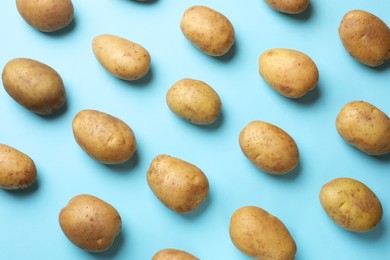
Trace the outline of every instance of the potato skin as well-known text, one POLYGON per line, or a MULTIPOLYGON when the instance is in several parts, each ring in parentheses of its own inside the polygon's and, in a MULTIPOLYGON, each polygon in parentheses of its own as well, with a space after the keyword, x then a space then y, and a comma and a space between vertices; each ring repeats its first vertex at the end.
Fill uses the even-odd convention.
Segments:
POLYGON ((323 185, 320 192, 320 202, 327 215, 339 226, 350 231, 357 232, 367 232, 371 230, 380 223, 383 213, 382 206, 376 195, 364 184, 356 180, 349 178, 337 178, 323 185))
POLYGON ((361 63, 372 67, 376 67, 384 63, 388 59, 390 58, 390 29, 380 18, 368 12, 360 10, 352 10, 344 15, 338 29, 339 36, 344 47, 351 56, 361 63))
POLYGON ((71 0, 33 0, 35 1, 27 0, 16 0, 16 4, 18 11, 24 20, 33 27, 41 31, 46 32, 51 32, 59 30, 64 28, 70 24, 73 19, 74 13, 74 8, 71 0))
POLYGON ((203 125, 211 124, 217 119, 220 114, 222 105, 221 101, 218 95, 209 85, 201 81, 187 78, 178 81, 169 89, 166 95, 166 101, 168 106, 172 112, 194 124, 203 125))
POLYGON ((87 251, 94 252, 101 252, 110 248, 114 242, 115 239, 121 230, 122 223, 120 215, 114 207, 106 202, 96 197, 86 194, 74 196, 69 202, 68 205, 61 210, 59 214, 59 224, 65 235, 73 244, 87 251))
POLYGON ((180 159, 166 155, 158 155, 153 159, 147 172, 147 182, 152 191, 156 196, 165 206, 178 213, 184 214, 194 211, 207 197, 209 189, 209 183, 207 177, 199 168, 192 164, 180 159))
POLYGON ((354 102, 347 103, 340 111, 336 119, 336 128, 341 137, 349 144, 370 155, 378 156, 386 154, 390 152, 390 119, 385 113, 373 105, 363 101, 352 101, 354 102))
POLYGON ((184 12, 180 25, 181 30, 185 37, 195 46, 207 55, 214 56, 221 56, 227 53, 233 45, 235 40, 235 34, 234 29, 230 21, 222 14, 206 6, 192 6, 184 12))
POLYGON ((266 3, 273 9, 283 13, 292 14, 297 14, 302 12, 306 9, 310 2, 309 0, 292 0, 288 1, 282 0, 265 0, 266 3))
POLYGON ((293 138, 280 128, 274 125, 261 121, 253 121, 243 128, 239 137, 239 144, 241 149, 244 154, 256 167, 265 172, 271 174, 285 174, 293 170, 297 165, 299 161, 299 153, 298 148, 293 138))
POLYGON ((105 34, 94 37, 92 45, 95 56, 99 62, 109 73, 118 78, 125 80, 137 80, 146 75, 150 68, 151 62, 151 58, 149 53, 145 48, 138 44, 123 38, 114 35, 105 34))
POLYGON ((37 175, 37 170, 34 161, 30 157, 18 150, 12 147, 8 146, 4 144, 0 144, 0 188, 8 190, 13 190, 22 189, 26 188, 30 186, 35 182, 37 175))
POLYGON ((303 96, 308 92, 316 87, 319 79, 319 73, 316 65, 312 59, 304 53, 294 50, 288 49, 277 48, 264 51, 259 58, 259 72, 262 78, 276 91, 282 95, 291 98, 298 98, 303 96))
POLYGON ((198 258, 184 251, 175 249, 165 249, 158 251, 152 258, 152 260, 199 260, 198 258))
POLYGON ((276 217, 270 214, 266 211, 258 207, 250 206, 245 206, 235 211, 230 220, 229 233, 233 243, 241 252, 250 257, 263 260, 281 260, 294 259, 297 249, 295 242, 285 225, 276 217))
POLYGON ((132 157, 136 150, 136 141, 135 136, 131 128, 126 123, 115 117, 99 111, 87 109, 79 112, 74 118, 72 124, 73 133, 76 141, 86 153, 97 161, 107 164, 118 164, 126 162, 132 157))
POLYGON ((54 114, 62 108, 66 101, 66 95, 64 85, 61 77, 54 69, 47 65, 36 60, 25 58, 17 58, 8 62, 5 66, 2 73, 2 79, 5 90, 14 100, 32 112, 42 115, 54 114))

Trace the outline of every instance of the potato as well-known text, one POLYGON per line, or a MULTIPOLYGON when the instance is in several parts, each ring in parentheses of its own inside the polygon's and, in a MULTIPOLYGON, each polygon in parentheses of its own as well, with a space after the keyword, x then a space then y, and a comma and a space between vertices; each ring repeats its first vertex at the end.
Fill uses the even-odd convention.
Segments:
POLYGON ((35 181, 37 176, 37 172, 36 167, 33 161, 30 157, 18 150, 12 147, 8 146, 4 144, 0 144, 0 188, 8 190, 12 190, 23 189, 28 187, 32 185, 35 181))
POLYGON ((24 20, 33 27, 41 31, 46 32, 51 32, 59 30, 64 28, 70 24, 73 19, 74 14, 74 10, 73 5, 71 0, 16 0, 16 4, 18 11, 24 20))
POLYGON ((218 95, 209 85, 201 81, 187 78, 178 81, 169 89, 166 95, 166 102, 171 111, 177 115, 195 124, 202 125, 212 124, 218 117, 221 111, 221 101, 218 95))
POLYGON ((271 174, 285 174, 293 170, 297 165, 299 161, 299 153, 298 148, 294 140, 282 129, 274 125, 260 121, 253 121, 243 128, 239 136, 239 142, 241 149, 244 154, 256 167, 265 172, 271 174))
POLYGON ((376 107, 369 103, 362 101, 352 101, 354 102, 347 103, 340 111, 336 119, 336 128, 341 137, 348 143, 353 146, 368 154, 377 156, 386 154, 390 152, 390 119, 386 114, 376 107))
POLYGON ((66 102, 66 97, 64 85, 61 77, 55 70, 47 65, 32 59, 22 58, 17 58, 8 62, 5 66, 2 73, 2 79, 5 90, 14 100, 29 110, 38 114, 45 115, 52 114, 60 110, 66 102))
POLYGON ((280 12, 290 14, 297 14, 302 12, 306 9, 310 2, 309 0, 292 0, 288 1, 282 0, 265 0, 266 3, 272 8, 280 12))
POLYGON ((221 56, 227 53, 233 45, 235 40, 235 34, 234 29, 230 21, 222 14, 206 6, 192 6, 184 12, 180 25, 181 30, 185 37, 195 46, 207 55, 214 56, 221 56))
POLYGON ((175 249, 163 249, 156 253, 152 258, 152 260, 199 260, 199 259, 192 255, 184 251, 175 249))
POLYGON ((285 225, 276 217, 270 214, 266 211, 258 207, 252 206, 245 206, 235 211, 231 218, 229 230, 230 236, 233 243, 241 252, 250 257, 263 260, 281 260, 294 259, 297 250, 295 242, 285 225))
POLYGON ((74 118, 72 124, 73 133, 76 141, 86 153, 97 161, 107 164, 118 164, 126 162, 132 157, 136 150, 136 141, 135 136, 131 128, 126 123, 115 117, 99 111, 86 109, 79 112, 74 118))
POLYGON ((116 237, 117 237, 121 230, 122 223, 120 215, 114 207, 108 203, 91 195, 83 194, 73 197, 65 207, 59 212, 59 224, 66 237, 75 245, 87 251, 94 252, 101 252, 110 248, 113 244, 116 237))
POLYGON ((194 211, 207 197, 209 189, 209 183, 207 178, 203 172, 196 166, 180 159, 165 155, 158 155, 153 159, 147 172, 147 182, 152 191, 156 196, 165 206, 178 213, 188 213, 194 211))
POLYGON ((138 44, 123 38, 112 35, 104 34, 95 37, 92 43, 93 51, 97 59, 102 66, 115 77, 125 80, 137 80, 145 76, 150 69, 151 59, 149 52, 145 48, 138 44))
POLYGON ((383 212, 381 204, 376 195, 364 184, 356 180, 349 178, 337 178, 325 184, 321 189, 320 194, 320 202, 327 215, 339 226, 350 231, 357 232, 367 232, 371 230, 381 222, 383 212))
POLYGON ((314 63, 310 57, 303 53, 295 50, 278 48, 268 50, 261 54, 259 58, 259 72, 262 78, 275 90, 282 95, 291 98, 298 98, 304 96, 306 93, 315 88, 319 79, 319 73, 315 63, 314 63))
POLYGON ((339 36, 344 47, 349 54, 361 63, 372 67, 376 67, 384 63, 388 59, 390 58, 390 29, 380 18, 368 12, 360 10, 352 10, 344 15, 338 29, 339 36))

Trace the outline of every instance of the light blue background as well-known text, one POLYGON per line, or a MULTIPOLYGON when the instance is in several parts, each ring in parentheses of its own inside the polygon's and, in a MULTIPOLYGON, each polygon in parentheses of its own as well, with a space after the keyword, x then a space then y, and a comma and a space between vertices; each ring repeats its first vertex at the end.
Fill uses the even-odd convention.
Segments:
POLYGON ((283 221, 296 241, 298 260, 347 259, 390 259, 390 156, 375 157, 369 156, 346 144, 335 130, 335 118, 343 105, 353 100, 363 100, 371 103, 390 115, 390 62, 378 68, 368 68, 351 58, 341 44, 337 30, 343 15, 354 8, 371 12, 390 25, 390 0, 312 0, 308 10, 297 16, 285 15, 272 10, 262 0, 224 1, 189 0, 183 1, 158 0, 145 3, 127 0, 74 0, 75 22, 61 33, 44 34, 30 27, 18 14, 14 0, 0 2, 0 68, 13 58, 23 57, 35 59, 52 66, 63 78, 67 93, 67 107, 63 113, 50 117, 38 116, 20 106, 0 87, 0 141, 23 151, 35 161, 39 174, 37 184, 28 190, 15 192, 0 190, 0 259, 150 259, 158 250, 169 247, 185 250, 202 259, 248 259, 232 245, 228 231, 230 217, 237 208, 247 205, 260 206, 283 221), (73 196, 83 193, 94 195, 110 203, 119 211, 123 221, 122 233, 110 250, 101 254, 91 254, 76 247, 63 235, 58 223, 58 213, 73 196), (209 198, 194 213, 182 216, 170 211, 159 202, 148 187, 145 176, 151 160, 162 152, 191 162, 204 171, 210 182, 209 198), (102 165, 87 156, 73 138, 71 122, 76 113, 85 108, 95 109, 111 114, 123 120, 133 128, 138 142, 138 150, 131 162, 118 166, 102 165), (348 232, 335 225, 322 210, 318 197, 321 186, 334 178, 344 176, 360 180, 373 190, 381 200, 384 212, 381 224, 371 232, 363 234, 348 232), (242 128, 252 120, 263 120, 281 127, 293 137, 298 145, 301 157, 299 168, 288 175, 275 177, 257 170, 243 155, 238 144, 238 135, 242 128), (320 73, 319 86, 302 99, 290 100, 270 89, 258 74, 258 57, 265 50, 277 47, 296 49, 309 55, 316 63, 320 73), (192 46, 182 35, 179 25, 183 11, 193 5, 206 5, 224 14, 232 23, 236 32, 236 44, 228 54, 221 58, 209 57, 192 46), (91 44, 93 37, 105 33, 115 34, 143 45, 151 53, 152 63, 150 74, 136 82, 127 82, 114 78, 102 68, 93 55, 91 44), (175 116, 165 104, 165 93, 176 80, 188 77, 205 81, 217 91, 223 103, 222 116, 214 125, 201 127, 191 124, 175 116))

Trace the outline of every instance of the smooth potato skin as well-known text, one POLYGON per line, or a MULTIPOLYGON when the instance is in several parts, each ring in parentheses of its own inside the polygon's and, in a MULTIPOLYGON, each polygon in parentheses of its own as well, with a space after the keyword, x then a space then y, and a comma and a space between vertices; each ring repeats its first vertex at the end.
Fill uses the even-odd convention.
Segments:
POLYGON ((31 158, 25 154, 14 148, 4 144, 0 144, 0 188, 8 190, 12 190, 23 189, 28 187, 32 185, 35 181, 37 176, 37 172, 35 164, 31 158))
POLYGON ((131 128, 125 123, 119 119, 108 114, 99 111, 86 109, 79 112, 74 118, 72 124, 73 133, 76 141, 86 153, 97 161, 107 164, 118 164, 126 162, 132 157, 136 150, 136 141, 135 136, 131 128))
POLYGON ((323 185, 320 192, 320 202, 327 215, 339 226, 350 231, 357 232, 367 232, 373 229, 381 221, 383 212, 381 204, 376 195, 364 184, 356 180, 349 178, 337 178, 323 185))
POLYGON ((390 29, 380 18, 368 12, 360 10, 352 10, 344 15, 338 29, 339 36, 344 47, 350 55, 363 64, 373 67, 376 67, 382 64, 388 59, 390 58, 390 29))
POLYGON ((175 249, 165 249, 158 251, 152 258, 152 260, 199 260, 198 258, 184 251, 175 249))
POLYGON ((29 24, 33 27, 41 31, 46 32, 51 32, 59 30, 64 28, 70 24, 73 19, 74 15, 74 10, 73 5, 71 0, 16 0, 16 5, 19 12, 23 19, 29 24))
POLYGON ((115 239, 121 230, 122 223, 120 215, 115 208, 106 202, 96 197, 85 194, 74 196, 69 202, 68 205, 61 210, 59 214, 59 224, 65 235, 73 244, 85 250, 92 252, 101 252, 106 250, 111 247, 115 239))
POLYGON ((354 102, 347 103, 340 111, 336 119, 336 128, 341 137, 348 143, 353 146, 370 155, 378 156, 386 154, 390 152, 390 119, 384 112, 371 104, 363 101, 352 101, 354 102))
POLYGON ((186 38, 199 49, 208 55, 213 56, 221 56, 227 53, 233 45, 235 40, 235 34, 234 29, 230 21, 222 14, 206 6, 193 6, 184 11, 180 25, 181 30, 186 38))
POLYGON ((165 206, 178 213, 184 214, 194 211, 207 197, 209 189, 209 183, 207 178, 203 172, 199 168, 192 164, 180 159, 166 155, 158 155, 153 159, 147 172, 147 182, 152 191, 156 196, 165 206))
POLYGON ((2 73, 2 79, 5 90, 16 102, 33 112, 42 115, 47 115, 56 113, 62 108, 66 101, 66 95, 64 85, 61 77, 54 69, 47 65, 36 60, 25 58, 17 58, 8 62, 5 66, 2 73))
POLYGON ((302 12, 306 9, 310 2, 309 0, 292 0, 288 1, 282 0, 265 0, 266 3, 272 8, 280 12, 290 14, 297 14, 302 12))
POLYGON ((297 249, 295 242, 285 225, 276 217, 270 214, 266 211, 260 208, 252 206, 246 206, 235 211, 230 220, 229 233, 233 243, 241 252, 250 257, 263 260, 290 260, 294 259, 297 249))

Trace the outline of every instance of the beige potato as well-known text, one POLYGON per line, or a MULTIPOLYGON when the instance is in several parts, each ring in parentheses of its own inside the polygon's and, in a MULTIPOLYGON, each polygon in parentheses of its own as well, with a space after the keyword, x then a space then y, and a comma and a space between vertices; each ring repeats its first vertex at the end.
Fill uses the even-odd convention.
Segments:
POLYGON ((114 207, 108 203, 96 197, 85 194, 74 196, 65 207, 59 212, 59 224, 66 237, 75 245, 87 251, 94 252, 101 252, 110 248, 119 234, 121 230, 122 223, 120 215, 114 207))
POLYGON ((218 117, 221 111, 221 101, 218 95, 207 83, 197 80, 187 78, 178 81, 169 89, 166 95, 166 101, 168 106, 172 112, 194 124, 205 125, 213 123, 218 117))
POLYGON ((264 172, 271 174, 285 174, 293 170, 299 164, 299 153, 298 148, 293 138, 280 128, 274 125, 260 121, 253 121, 243 128, 240 133, 239 140, 240 147, 245 156, 257 167, 264 172))
POLYGON ((368 154, 377 156, 386 154, 390 152, 390 119, 384 112, 371 104, 363 101, 352 101, 354 102, 347 103, 340 111, 336 119, 336 128, 341 137, 349 144, 368 154))
POLYGON ((70 24, 73 19, 74 15, 74 8, 71 0, 16 0, 16 4, 18 11, 24 20, 33 27, 41 31, 46 32, 51 32, 59 30, 64 28, 70 24))
POLYGON ((295 241, 284 224, 276 217, 270 214, 266 211, 258 207, 250 206, 245 206, 235 211, 231 218, 229 230, 230 236, 233 243, 241 252, 250 257, 263 260, 290 260, 294 259, 297 249, 295 241))
POLYGON ((337 178, 323 185, 320 192, 320 202, 327 215, 339 226, 350 231, 357 232, 367 232, 371 230, 380 223, 383 213, 382 206, 376 195, 364 184, 356 180, 349 178, 337 178))
POLYGON ((339 36, 344 47, 349 54, 361 63, 372 67, 376 67, 384 63, 388 59, 390 58, 390 29, 380 18, 368 12, 360 10, 352 10, 344 15, 338 29, 339 36))
POLYGON ((158 251, 152 258, 152 260, 199 260, 198 258, 184 251, 175 249, 165 249, 158 251))
POLYGON ((107 164, 118 164, 126 162, 132 157, 136 150, 136 141, 135 136, 131 128, 126 123, 115 117, 99 111, 86 109, 79 112, 74 118, 72 124, 73 133, 76 141, 86 153, 97 161, 107 164))
POLYGON ((28 187, 32 185, 35 181, 37 177, 37 170, 33 160, 28 156, 20 151, 12 147, 8 146, 4 144, 0 144, 0 188, 8 190, 12 190, 23 189, 28 187))
POLYGON ((47 115, 55 113, 62 108, 66 101, 66 95, 64 85, 61 77, 55 70, 47 65, 35 60, 24 58, 17 58, 8 62, 5 66, 2 73, 2 79, 5 90, 16 102, 35 113, 43 115, 47 115))
POLYGON ((306 9, 310 2, 309 0, 288 0, 290 1, 282 0, 265 0, 266 3, 272 8, 280 12, 290 14, 297 14, 302 12, 306 9))
POLYGON ((101 65, 110 73, 114 76, 124 80, 136 80, 145 76, 150 69, 151 59, 149 52, 145 48, 138 44, 123 38, 112 35, 104 34, 95 37, 93 40, 92 45, 95 56, 101 65))
POLYGON ((207 197, 209 189, 209 183, 207 177, 199 168, 192 164, 177 158, 166 155, 158 155, 153 159, 147 172, 147 182, 152 191, 156 196, 165 206, 178 213, 188 213, 194 211, 207 197))
POLYGON ((206 6, 192 6, 184 12, 180 25, 181 30, 185 37, 195 46, 207 55, 214 56, 221 56, 227 53, 233 45, 235 40, 235 34, 234 29, 230 21, 222 14, 206 6))
POLYGON ((316 87, 319 79, 319 73, 316 65, 310 57, 303 53, 295 50, 287 49, 277 48, 268 50, 262 53, 259 58, 259 72, 261 76, 268 84, 270 86, 280 94, 289 98, 298 98, 303 96, 308 92, 316 87))

